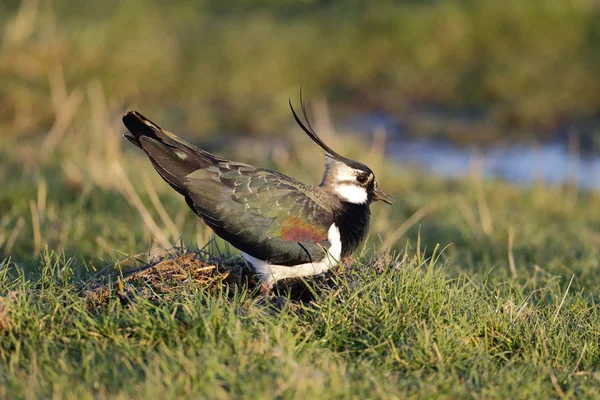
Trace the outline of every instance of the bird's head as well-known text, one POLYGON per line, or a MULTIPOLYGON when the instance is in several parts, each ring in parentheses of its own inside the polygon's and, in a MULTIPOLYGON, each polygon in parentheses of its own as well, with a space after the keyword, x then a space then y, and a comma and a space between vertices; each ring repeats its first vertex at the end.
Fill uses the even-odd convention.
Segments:
POLYGON ((306 127, 301 121, 292 106, 290 100, 290 107, 297 123, 311 139, 321 147, 325 153, 327 162, 326 169, 321 186, 325 187, 329 190, 343 202, 355 204, 370 204, 376 201, 382 201, 393 206, 394 201, 392 197, 380 188, 371 169, 362 163, 343 157, 329 147, 317 136, 310 123, 307 116, 304 104, 301 97, 301 107, 303 115, 306 121, 306 127))
POLYGON ((351 160, 343 161, 331 158, 328 155, 326 170, 323 179, 322 185, 326 187, 334 193, 341 201, 356 204, 368 204, 380 200, 388 204, 393 205, 393 198, 381 189, 378 184, 372 171, 365 165, 351 160))

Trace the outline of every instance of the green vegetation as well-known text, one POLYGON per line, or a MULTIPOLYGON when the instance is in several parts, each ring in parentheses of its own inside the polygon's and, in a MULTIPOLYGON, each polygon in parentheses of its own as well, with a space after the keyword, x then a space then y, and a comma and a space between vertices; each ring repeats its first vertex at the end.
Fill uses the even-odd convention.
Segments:
POLYGON ((600 108, 600 8, 595 1, 533 0, 484 1, 472 0, 431 1, 298 1, 260 0, 237 2, 235 7, 218 0, 174 2, 157 1, 89 2, 58 0, 44 2, 24 1, 16 18, 20 2, 13 0, 0 5, 0 24, 6 30, 0 55, 0 90, 3 130, 13 133, 35 133, 48 127, 64 92, 63 77, 67 89, 85 89, 89 81, 101 81, 114 111, 133 105, 149 114, 162 116, 182 129, 204 135, 214 131, 275 132, 289 120, 285 100, 296 95, 301 83, 309 93, 322 93, 340 116, 359 111, 384 110, 425 134, 445 133, 460 135, 492 129, 496 134, 541 135, 521 128, 552 128, 564 120, 593 116, 600 108), (448 111, 451 116, 425 123, 419 110, 424 104, 448 111), (463 115, 466 108, 469 115, 480 115, 475 125, 451 117, 453 111, 463 115), (53 103, 46 101, 53 92, 53 103))
POLYGON ((598 383, 598 309, 589 298, 566 281, 534 277, 530 285, 498 284, 471 281, 465 276, 450 279, 440 262, 419 260, 418 253, 407 257, 373 264, 358 262, 328 290, 322 290, 312 304, 283 304, 280 308, 262 305, 253 293, 219 291, 215 293, 189 283, 181 285, 174 299, 149 301, 141 295, 125 307, 116 296, 102 309, 92 309, 65 279, 72 272, 63 260, 42 259, 43 277, 35 282, 2 278, 4 316, 0 349, 3 397, 25 396, 92 397, 124 396, 230 398, 272 398, 347 397, 352 398, 453 397, 514 398, 593 397, 598 383))
MULTIPOLYGON (((130 146, 120 149, 121 137, 87 135, 95 126, 73 124, 45 163, 31 145, 11 145, 0 150, 1 204, 0 247, 10 257, 0 266, 0 397, 57 396, 113 397, 142 393, 153 396, 203 395, 212 398, 243 397, 303 397, 311 395, 342 397, 453 397, 511 398, 592 396, 599 380, 598 237, 600 198, 594 193, 579 193, 576 188, 536 186, 529 189, 475 179, 444 181, 384 165, 378 146, 346 147, 343 152, 372 166, 385 188, 399 200, 393 208, 375 204, 371 239, 365 248, 340 274, 313 289, 317 295, 308 303, 293 299, 264 304, 252 287, 214 283, 178 282, 167 296, 148 283, 126 305, 113 289, 103 305, 92 306, 80 288, 94 270, 110 267, 115 259, 148 250, 158 243, 175 244, 181 232, 184 243, 204 245, 211 236, 178 196, 153 172, 144 156, 130 146), (392 255, 375 256, 386 246, 394 247, 392 255)), ((298 134, 293 157, 277 146, 249 153, 228 148, 251 162, 266 165, 314 183, 321 169, 306 138, 298 134)), ((225 249, 222 243, 210 251, 214 255, 225 249)))
MULTIPOLYGON (((143 155, 121 138, 120 113, 131 103, 162 125, 187 137, 232 129, 287 133, 277 140, 257 139, 251 143, 229 141, 218 154, 278 170, 307 182, 317 182, 323 169, 315 149, 291 122, 286 103, 302 83, 331 97, 333 111, 379 103, 402 110, 399 99, 439 102, 449 107, 484 106, 500 121, 532 123, 588 113, 598 106, 598 25, 591 22, 599 12, 593 2, 547 1, 498 3, 469 1, 381 3, 376 5, 250 1, 233 11, 208 1, 197 7, 159 2, 23 2, 5 2, 0 7, 0 22, 6 29, 0 54, 0 279, 0 398, 62 397, 71 398, 146 397, 271 398, 340 397, 357 398, 582 398, 595 396, 600 376, 599 253, 600 195, 570 186, 520 186, 480 179, 476 165, 471 176, 451 181, 399 168, 384 157, 385 137, 378 132, 370 143, 331 129, 324 102, 316 101, 312 112, 315 129, 341 153, 369 164, 384 189, 398 200, 394 207, 374 204, 371 235, 363 250, 326 281, 317 279, 302 283, 315 293, 307 301, 281 288, 280 297, 265 303, 252 285, 216 280, 172 282, 167 294, 147 280, 126 284, 136 288, 125 301, 115 280, 100 304, 89 300, 86 283, 99 271, 118 272, 124 258, 183 243, 189 250, 211 243, 207 253, 234 265, 236 254, 219 241, 211 242, 211 233, 153 170, 143 155)), ((222 138, 213 135, 202 140, 214 149, 222 138)))

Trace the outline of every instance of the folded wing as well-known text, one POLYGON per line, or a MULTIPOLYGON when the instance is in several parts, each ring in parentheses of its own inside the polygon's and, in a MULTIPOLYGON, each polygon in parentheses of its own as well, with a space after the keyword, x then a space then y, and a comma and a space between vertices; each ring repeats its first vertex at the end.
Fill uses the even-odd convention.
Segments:
POLYGON ((158 172, 172 187, 185 197, 187 204, 218 235, 240 250, 256 258, 278 265, 294 265, 321 260, 329 246, 328 231, 334 220, 333 212, 314 201, 310 196, 307 185, 275 172, 240 163, 224 160, 185 142, 134 112, 126 115, 123 120, 131 134, 126 137, 143 149, 158 172))

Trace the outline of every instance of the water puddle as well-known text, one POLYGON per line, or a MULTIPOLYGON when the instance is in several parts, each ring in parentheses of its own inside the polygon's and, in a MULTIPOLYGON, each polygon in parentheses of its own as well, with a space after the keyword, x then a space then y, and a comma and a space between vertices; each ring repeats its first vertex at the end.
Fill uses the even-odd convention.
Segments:
POLYGON ((560 184, 569 183, 578 185, 582 189, 600 189, 600 155, 592 153, 571 151, 566 143, 556 141, 534 145, 522 143, 511 145, 479 147, 462 147, 446 141, 434 139, 414 139, 385 116, 370 116, 360 116, 348 125, 361 132, 372 132, 376 129, 385 129, 387 136, 386 152, 388 156, 403 165, 415 166, 425 171, 448 177, 457 177, 470 174, 475 169, 486 177, 500 178, 514 183, 527 184, 541 181, 551 184, 560 184))
POLYGON ((580 187, 586 189, 600 189, 600 157, 591 155, 584 156, 570 153, 565 146, 558 144, 545 144, 536 146, 520 145, 483 149, 472 149, 459 147, 435 141, 426 141, 394 140, 388 146, 387 151, 389 156, 402 164, 415 165, 424 170, 443 176, 449 176, 454 177, 468 174, 475 168, 480 169, 485 177, 498 177, 513 182, 526 184, 541 181, 551 184, 558 183, 575 183, 580 187))

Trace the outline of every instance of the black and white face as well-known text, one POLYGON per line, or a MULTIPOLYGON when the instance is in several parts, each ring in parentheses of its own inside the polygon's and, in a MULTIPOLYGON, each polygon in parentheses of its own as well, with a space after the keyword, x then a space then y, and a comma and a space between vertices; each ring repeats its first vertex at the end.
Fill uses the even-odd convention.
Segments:
POLYGON ((375 179, 373 172, 355 169, 340 163, 334 163, 337 164, 333 167, 331 185, 335 194, 343 201, 355 204, 367 204, 371 202, 375 179))
POLYGON ((370 204, 375 201, 381 200, 389 204, 393 204, 393 198, 379 188, 372 171, 367 167, 357 169, 340 162, 335 162, 328 166, 327 182, 334 192, 342 201, 354 204, 370 204))

